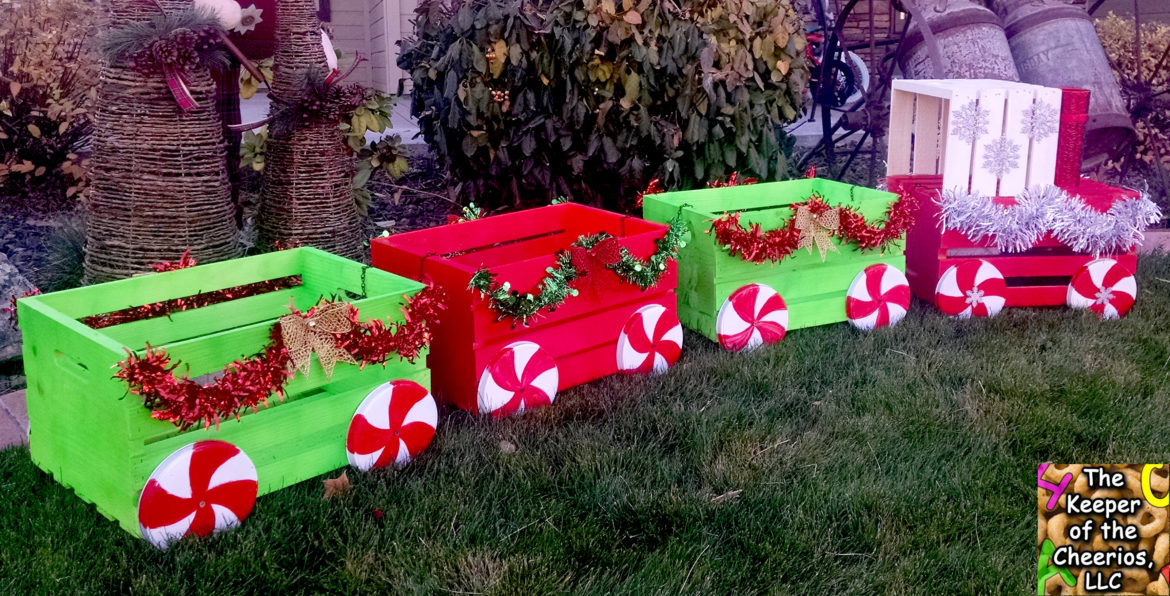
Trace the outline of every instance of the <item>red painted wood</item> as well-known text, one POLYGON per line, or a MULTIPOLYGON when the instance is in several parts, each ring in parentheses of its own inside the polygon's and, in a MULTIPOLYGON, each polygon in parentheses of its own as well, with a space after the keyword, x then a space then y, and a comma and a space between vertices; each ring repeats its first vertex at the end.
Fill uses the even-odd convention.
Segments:
MULTIPOLYGON (((910 192, 918 199, 919 209, 915 224, 907 233, 907 277, 914 295, 933 304, 936 285, 940 276, 951 266, 970 259, 984 259, 996 266, 1009 282, 1006 295, 1007 306, 1056 306, 1065 304, 1067 285, 1012 285, 1012 278, 1043 278, 1038 283, 1050 284, 1053 277, 1070 277, 1096 257, 1075 252, 1049 235, 1039 241, 1033 249, 1024 253, 1002 254, 986 241, 976 242, 955 231, 942 231, 939 226, 940 211, 936 201, 941 191, 941 176, 892 176, 887 180, 891 192, 910 192)), ((1111 186, 1085 179, 1074 188, 1064 188, 1067 192, 1080 198, 1087 205, 1104 213, 1117 201, 1141 196, 1136 191, 1111 186)), ((1126 253, 1102 256, 1114 259, 1132 271, 1136 270, 1136 246, 1126 253)))
POLYGON ((677 265, 671 264, 656 287, 645 290, 626 283, 609 270, 595 271, 595 291, 569 298, 556 312, 539 314, 528 327, 512 325, 512 320, 496 321, 497 315, 468 285, 474 272, 484 266, 491 270, 500 284, 507 280, 518 293, 538 292, 537 285, 555 261, 555 252, 567 249, 581 236, 604 231, 613 235, 634 255, 645 258, 656 249, 655 240, 664 236, 667 226, 580 205, 567 203, 374 239, 371 244, 373 266, 408 277, 430 281, 446 290, 449 305, 437 327, 428 362, 432 372, 432 392, 441 399, 476 414, 478 409, 477 392, 479 375, 502 348, 516 341, 531 341, 541 346, 558 362, 560 390, 617 372, 616 342, 627 319, 641 306, 653 303, 676 308, 677 265))
POLYGON ((896 193, 909 193, 917 200, 918 210, 915 222, 907 232, 906 241, 906 274, 914 295, 920 299, 933 304, 935 289, 940 273, 939 267, 941 244, 941 237, 938 222, 939 209, 936 203, 941 185, 942 176, 890 176, 887 181, 889 190, 896 193))
POLYGON ((1072 188, 1079 185, 1084 135, 1088 118, 1089 90, 1076 88, 1062 88, 1062 94, 1057 159, 1055 173, 1055 184, 1065 188, 1072 188))

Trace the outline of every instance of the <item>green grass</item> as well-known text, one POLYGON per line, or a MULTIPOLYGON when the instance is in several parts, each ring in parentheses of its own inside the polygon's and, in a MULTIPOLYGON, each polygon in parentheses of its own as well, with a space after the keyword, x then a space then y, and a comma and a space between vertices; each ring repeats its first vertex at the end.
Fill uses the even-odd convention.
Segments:
POLYGON ((177 594, 208 590, 226 593, 536 593, 541 592, 870 594, 881 593, 1023 594, 1035 587, 1035 468, 1041 461, 1150 463, 1170 460, 1170 256, 1142 260, 1138 304, 1127 319, 1106 323, 1067 309, 1007 310, 993 320, 953 321, 918 303, 899 326, 864 335, 843 324, 794 332, 778 346, 736 356, 691 333, 681 363, 664 377, 614 377, 568 391, 550 408, 506 421, 476 420, 456 411, 444 419, 434 445, 403 472, 352 474, 356 488, 341 500, 325 501, 319 479, 259 499, 251 517, 236 531, 158 551, 125 533, 30 464, 26 448, 0 452, 0 593, 120 592, 177 594), (505 440, 517 446, 512 454, 500 448, 505 440))

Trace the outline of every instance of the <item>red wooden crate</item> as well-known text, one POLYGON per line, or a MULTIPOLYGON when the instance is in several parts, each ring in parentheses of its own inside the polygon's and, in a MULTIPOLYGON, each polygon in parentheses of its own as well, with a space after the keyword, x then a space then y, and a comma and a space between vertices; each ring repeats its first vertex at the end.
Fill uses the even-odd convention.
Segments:
MULTIPOLYGON (((906 272, 914 295, 934 304, 938 280, 948 268, 972 260, 984 260, 1001 271, 1006 283, 1006 306, 1056 306, 1065 304, 1071 278, 1096 257, 1075 251, 1048 235, 1031 249, 1020 253, 1002 253, 989 241, 975 242, 959 232, 941 229, 938 199, 942 190, 942 180, 940 175, 889 176, 888 185, 891 192, 911 192, 917 197, 920 208, 915 224, 907 233, 906 272)), ((1080 180, 1076 186, 1061 186, 1064 190, 1098 211, 1106 211, 1118 200, 1136 198, 1141 193, 1088 180, 1080 180)), ((1100 256, 1113 259, 1130 272, 1136 271, 1137 255, 1132 246, 1127 253, 1100 256)))
MULTIPOLYGON (((677 321, 675 292, 678 270, 672 261, 656 286, 645 291, 625 282, 607 268, 598 273, 603 291, 582 291, 552 312, 541 312, 525 327, 507 319, 499 321, 479 292, 468 288, 475 271, 487 267, 501 284, 507 280, 514 291, 538 294, 537 284, 555 262, 557 252, 568 249, 580 236, 606 232, 616 237, 631 254, 644 259, 656 250, 655 240, 664 237, 668 226, 571 203, 566 203, 374 239, 371 244, 373 266, 415 279, 429 280, 446 291, 449 305, 436 329, 428 360, 435 395, 471 413, 479 413, 478 389, 483 371, 509 346, 520 341, 534 342, 553 359, 559 372, 558 391, 618 372, 618 337, 635 312, 651 303, 663 306, 672 321, 677 321)), ((681 346, 681 326, 677 335, 681 346)))

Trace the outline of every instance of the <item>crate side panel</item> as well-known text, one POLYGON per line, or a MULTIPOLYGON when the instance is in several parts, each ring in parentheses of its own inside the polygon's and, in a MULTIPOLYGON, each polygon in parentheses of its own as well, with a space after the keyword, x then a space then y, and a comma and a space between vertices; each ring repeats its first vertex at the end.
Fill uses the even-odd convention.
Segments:
POLYGON ((75 319, 212 291, 300 273, 301 249, 292 249, 162 273, 157 273, 47 294, 41 297, 44 303, 75 319))
POLYGON ((291 301, 301 310, 307 309, 316 303, 318 293, 303 286, 230 301, 196 309, 172 313, 168 316, 161 316, 104 328, 100 332, 123 345, 137 349, 147 344, 162 345, 206 335, 209 330, 219 330, 235 328, 265 321, 272 321, 289 312, 288 307, 291 301))
MULTIPOLYGON (((605 286, 596 291, 583 290, 576 296, 571 296, 553 312, 541 311, 529 325, 533 327, 551 327, 621 305, 635 302, 664 291, 673 291, 677 285, 677 263, 671 262, 656 285, 644 291, 635 285, 627 283, 610 271, 606 270, 593 274, 603 277, 605 286)), ((509 318, 498 320, 499 315, 489 307, 487 301, 479 298, 478 293, 472 302, 474 346, 478 347, 488 342, 517 337, 522 331, 523 325, 513 326, 514 321, 509 318)), ((500 279, 514 279, 510 274, 500 279)), ((524 288, 519 282, 513 287, 524 288)))
MULTIPOLYGON (((772 287, 784 299, 789 311, 789 330, 845 320, 844 306, 846 293, 855 276, 868 266, 879 263, 885 263, 904 270, 905 258, 899 253, 862 253, 856 252, 835 262, 831 260, 814 267, 792 268, 757 266, 753 269, 741 269, 741 275, 736 278, 719 276, 715 293, 720 307, 732 292, 741 287, 753 283, 761 283, 772 287)), ((714 316, 719 312, 717 307, 709 312, 714 316)), ((819 260, 819 255, 810 255, 815 259, 819 260)))
MULTIPOLYGON (((688 229, 686 236, 686 246, 680 248, 677 261, 678 275, 676 293, 680 319, 686 327, 706 332, 699 320, 691 317, 690 312, 709 310, 714 301, 714 262, 721 250, 715 243, 713 235, 708 233, 711 223, 709 216, 690 208, 681 208, 681 216, 688 229)), ((667 195, 647 195, 644 199, 643 213, 647 219, 663 223, 669 222, 680 213, 680 207, 668 200, 662 200, 667 195)))
MULTIPOLYGON (((135 458, 133 484, 139 492, 156 466, 173 451, 198 440, 222 440, 233 444, 245 452, 257 467, 261 494, 266 494, 346 465, 345 439, 350 421, 362 401, 379 383, 372 382, 364 386, 339 393, 324 392, 283 407, 263 411, 221 424, 219 429, 198 430, 147 445, 135 458)), ((420 364, 397 363, 388 366, 383 376, 387 379, 409 379, 427 385, 428 374, 420 364)))
MULTIPOLYGON (((277 320, 273 319, 238 328, 212 332, 190 339, 162 345, 173 360, 181 360, 184 366, 181 370, 185 372, 189 371, 191 376, 198 376, 221 370, 224 366, 237 359, 250 357, 262 351, 270 340, 272 327, 277 320)), ((364 321, 376 318, 401 320, 401 296, 382 296, 353 302, 358 308, 364 321)))
POLYGON ((459 223, 443 225, 395 235, 376 241, 418 256, 428 255, 434 258, 447 254, 514 240, 519 229, 526 235, 538 235, 564 229, 566 215, 574 205, 566 203, 557 205, 499 215, 459 223))
POLYGON ((32 305, 21 304, 20 320, 24 336, 24 360, 27 379, 27 405, 30 428, 30 451, 33 462, 86 501, 95 505, 103 515, 116 519, 133 518, 133 510, 125 505, 131 472, 126 434, 128 416, 140 409, 132 396, 124 397, 124 388, 111 378, 109 367, 114 361, 110 353, 61 325, 32 305))
POLYGON ((575 319, 553 323, 537 323, 528 328, 518 327, 513 334, 494 338, 476 351, 476 379, 493 358, 506 346, 516 341, 529 341, 541 346, 555 359, 560 370, 559 386, 562 390, 588 381, 618 372, 616 356, 617 341, 625 324, 637 309, 650 304, 659 304, 672 309, 677 306, 673 292, 655 292, 638 296, 635 300, 619 304, 609 303, 575 319), (605 354, 604 358, 593 358, 598 354, 605 354))
MULTIPOLYGON (((272 322, 266 322, 213 334, 164 346, 173 363, 181 363, 178 374, 188 374, 193 377, 220 371, 232 361, 251 357, 263 350, 270 340, 272 322)), ((295 399, 297 395, 314 391, 332 383, 342 382, 361 373, 356 365, 338 364, 331 380, 326 380, 318 359, 313 356, 309 375, 298 374, 286 385, 285 394, 295 399)), ((363 321, 378 318, 401 321, 401 296, 384 296, 354 302, 361 312, 363 321)), ((146 418, 136 418, 131 421, 129 436, 137 440, 149 440, 177 434, 177 429, 169 423, 146 418)), ((280 398, 272 394, 269 398, 270 408, 282 404, 280 398)))

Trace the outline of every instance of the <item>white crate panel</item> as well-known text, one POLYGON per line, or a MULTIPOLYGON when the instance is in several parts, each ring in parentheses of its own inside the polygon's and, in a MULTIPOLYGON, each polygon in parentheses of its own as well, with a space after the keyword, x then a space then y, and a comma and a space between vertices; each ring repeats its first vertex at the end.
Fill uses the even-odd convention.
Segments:
POLYGON ((1027 187, 1051 184, 1054 178, 1057 133, 1037 135, 1037 131, 1044 132, 1058 130, 1061 90, 1041 86, 992 80, 896 80, 893 85, 887 175, 916 174, 942 174, 944 188, 958 188, 989 196, 1014 196, 1027 187))

